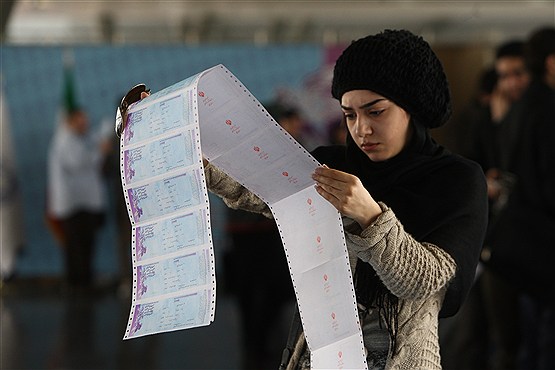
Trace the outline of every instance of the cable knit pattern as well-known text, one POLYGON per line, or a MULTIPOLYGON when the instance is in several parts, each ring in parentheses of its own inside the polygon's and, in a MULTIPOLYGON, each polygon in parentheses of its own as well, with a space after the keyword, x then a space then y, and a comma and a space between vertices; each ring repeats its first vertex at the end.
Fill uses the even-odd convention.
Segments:
POLYGON ((426 299, 444 287, 455 274, 456 264, 449 254, 436 246, 428 243, 419 243, 412 236, 405 232, 403 227, 396 217, 393 211, 384 204, 380 203, 383 213, 367 228, 358 235, 347 233, 347 237, 353 242, 351 248, 355 250, 360 259, 371 264, 388 290, 401 299, 426 299))
POLYGON ((405 231, 391 209, 384 204, 380 203, 383 213, 365 230, 356 229, 356 225, 348 225, 346 234, 349 253, 356 254, 361 260, 371 264, 387 288, 399 298, 399 330, 397 336, 397 351, 392 359, 390 353, 385 369, 441 369, 438 333, 438 315, 449 280, 453 278, 456 270, 455 261, 443 249, 428 243, 419 243, 405 231))

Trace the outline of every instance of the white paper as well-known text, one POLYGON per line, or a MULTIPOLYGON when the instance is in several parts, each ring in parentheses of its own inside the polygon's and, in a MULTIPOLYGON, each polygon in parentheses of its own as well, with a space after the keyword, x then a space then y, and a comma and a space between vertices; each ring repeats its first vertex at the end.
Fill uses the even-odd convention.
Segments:
POLYGON ((266 202, 273 214, 281 236, 311 357, 312 368, 367 368, 353 284, 341 218, 336 209, 316 192, 311 175, 319 164, 309 153, 278 125, 265 109, 224 66, 219 65, 161 91, 130 107, 128 123, 121 140, 122 178, 133 228, 133 252, 134 274, 133 303, 125 338, 209 324, 213 317, 215 301, 215 284, 208 201, 202 164, 202 155, 266 202))
POLYGON ((323 347, 311 352, 311 367, 315 369, 356 369, 360 368, 360 362, 357 360, 360 355, 358 352, 359 348, 363 345, 362 339, 359 335, 354 335, 331 344, 329 346, 323 347))

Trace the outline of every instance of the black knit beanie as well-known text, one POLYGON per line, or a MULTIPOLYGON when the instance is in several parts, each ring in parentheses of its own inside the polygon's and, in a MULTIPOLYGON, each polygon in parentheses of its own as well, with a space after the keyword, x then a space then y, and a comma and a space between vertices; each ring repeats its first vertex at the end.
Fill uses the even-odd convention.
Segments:
POLYGON ((382 33, 365 37, 355 41, 344 51, 335 64, 332 86, 332 96, 340 101, 344 93, 353 90, 370 90, 387 98, 405 110, 419 123, 430 128, 439 127, 447 121, 451 114, 451 101, 448 83, 441 63, 427 42, 421 37, 417 36, 406 30, 386 30, 382 33))

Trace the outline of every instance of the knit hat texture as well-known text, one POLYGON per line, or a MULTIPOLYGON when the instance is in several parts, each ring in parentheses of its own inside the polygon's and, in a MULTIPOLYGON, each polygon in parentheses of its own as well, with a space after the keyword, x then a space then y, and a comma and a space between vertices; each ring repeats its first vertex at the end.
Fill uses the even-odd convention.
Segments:
POLYGON ((340 101, 344 93, 353 90, 370 90, 385 97, 404 109, 418 122, 426 127, 433 128, 443 125, 449 118, 451 114, 451 100, 448 82, 441 63, 429 45, 423 38, 405 30, 386 30, 378 34, 365 37, 355 41, 346 48, 335 64, 332 85, 332 96, 340 101))

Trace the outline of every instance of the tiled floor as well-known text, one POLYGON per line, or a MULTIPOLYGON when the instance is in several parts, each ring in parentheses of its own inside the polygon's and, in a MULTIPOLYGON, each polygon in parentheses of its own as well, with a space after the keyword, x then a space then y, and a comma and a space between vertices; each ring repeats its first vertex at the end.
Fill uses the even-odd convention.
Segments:
POLYGON ((48 284, 34 282, 25 284, 11 283, 3 285, 1 303, 0 369, 181 369, 241 369, 240 332, 236 305, 233 298, 225 295, 217 298, 216 319, 210 326, 161 334, 123 341, 122 338, 130 307, 128 300, 119 298, 115 289, 105 289, 91 293, 75 295, 62 294, 60 289, 48 284))

